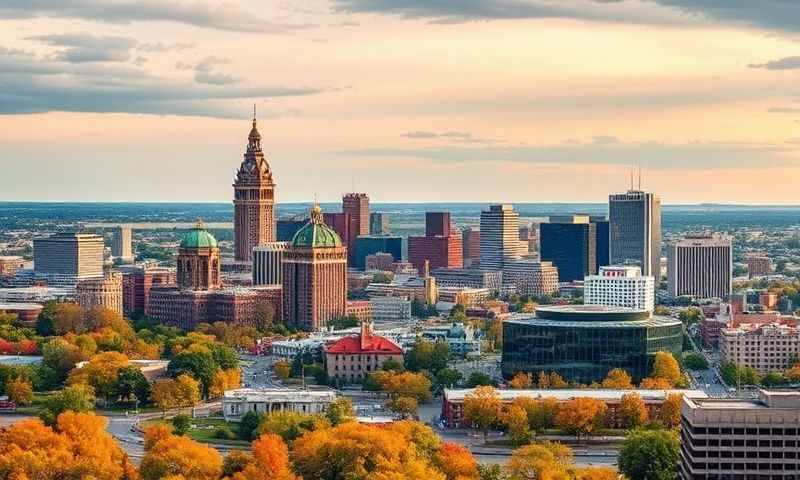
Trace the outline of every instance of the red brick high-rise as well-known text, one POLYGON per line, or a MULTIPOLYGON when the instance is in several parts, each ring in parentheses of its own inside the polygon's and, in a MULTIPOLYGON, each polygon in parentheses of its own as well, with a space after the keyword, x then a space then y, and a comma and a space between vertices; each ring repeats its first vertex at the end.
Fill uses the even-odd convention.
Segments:
POLYGON ((308 330, 318 330, 327 326, 330 321, 345 314, 347 290, 347 250, 338 234, 330 227, 324 223, 322 214, 318 206, 313 206, 309 223, 297 232, 291 244, 284 254, 282 282, 283 288, 283 320, 288 325, 308 330))
POLYGON ((449 213, 435 212, 426 212, 426 236, 408 236, 408 259, 421 274, 425 261, 429 260, 430 268, 463 268, 463 249, 461 233, 458 229, 452 228, 449 213))
POLYGON ((275 185, 270 167, 264 155, 261 145, 261 136, 256 127, 256 120, 254 115, 251 130, 248 137, 248 145, 234 183, 234 197, 235 217, 234 246, 235 260, 241 262, 250 262, 252 257, 252 249, 256 246, 275 241, 276 235, 275 229, 274 194, 275 185))
POLYGON ((342 200, 342 213, 324 213, 324 223, 334 229, 348 249, 348 263, 353 267, 356 263, 355 259, 356 247, 355 249, 356 238, 361 235, 369 235, 370 231, 370 221, 369 198, 367 194, 363 193, 348 193, 343 195, 342 200))

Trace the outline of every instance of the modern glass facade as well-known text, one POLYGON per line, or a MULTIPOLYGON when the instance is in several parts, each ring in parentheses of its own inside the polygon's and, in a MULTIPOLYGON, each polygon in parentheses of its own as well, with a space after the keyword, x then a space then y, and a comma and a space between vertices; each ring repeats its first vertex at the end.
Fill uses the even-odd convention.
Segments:
POLYGON ((502 374, 508 379, 519 371, 533 373, 555 371, 566 380, 584 384, 602 380, 612 368, 621 368, 625 370, 637 381, 649 374, 653 356, 659 351, 668 351, 677 357, 682 349, 682 326, 680 322, 667 317, 651 316, 645 312, 619 309, 572 307, 553 307, 545 309, 539 309, 536 314, 517 315, 503 324, 502 374))
POLYGON ((385 235, 370 235, 368 236, 360 236, 356 238, 355 245, 355 268, 364 271, 366 256, 380 252, 392 254, 394 261, 400 261, 402 258, 402 237, 385 235))
POLYGON ((569 282, 577 280, 583 280, 585 276, 597 273, 596 244, 596 227, 594 223, 541 223, 540 228, 540 260, 552 262, 558 269, 560 282, 569 282))

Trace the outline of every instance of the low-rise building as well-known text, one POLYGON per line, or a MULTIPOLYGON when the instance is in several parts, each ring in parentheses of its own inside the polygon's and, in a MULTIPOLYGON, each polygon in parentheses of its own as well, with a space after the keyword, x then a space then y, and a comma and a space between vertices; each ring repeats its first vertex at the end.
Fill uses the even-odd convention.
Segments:
POLYGON ((345 315, 355 317, 359 322, 370 321, 372 318, 372 303, 368 300, 348 300, 345 309, 345 315))
POLYGON ((393 296, 376 296, 369 300, 371 307, 371 313, 373 322, 378 323, 406 322, 411 320, 411 302, 407 297, 393 296))
MULTIPOLYGON (((497 392, 502 404, 511 404, 515 399, 523 397, 540 400, 546 398, 553 398, 559 403, 567 402, 576 398, 590 398, 603 401, 607 407, 606 425, 613 427, 620 427, 620 421, 618 411, 621 400, 624 395, 632 393, 638 394, 643 400, 651 418, 655 418, 668 395, 679 394, 687 398, 708 398, 704 391, 696 390, 622 390, 600 389, 533 389, 529 390, 507 389, 498 389, 497 392)), ((473 393, 476 389, 445 389, 443 394, 442 411, 441 417, 447 427, 460 428, 464 426, 463 405, 466 396, 473 393)))
POLYGON ((459 304, 467 307, 478 304, 487 299, 491 298, 491 290, 484 288, 470 288, 448 287, 442 287, 438 289, 438 300, 442 302, 447 302, 455 304, 459 304))
POLYGON ((452 324, 427 326, 422 329, 421 336, 425 339, 434 342, 443 342, 447 343, 450 350, 453 354, 461 356, 476 355, 480 355, 480 339, 475 330, 472 326, 459 323, 452 324))
POLYGON ((43 309, 42 305, 35 303, 0 303, 0 312, 17 315, 18 322, 27 327, 35 327, 39 315, 43 309))
POLYGON ((484 270, 479 268, 434 268, 430 274, 437 279, 437 284, 441 287, 468 288, 485 288, 495 292, 500 291, 503 281, 503 273, 499 271, 484 270))
POLYGON ((122 274, 115 272, 108 272, 102 277, 79 280, 76 286, 77 300, 79 305, 85 309, 103 308, 123 314, 123 291, 122 274))
POLYGON ((227 422, 240 422, 243 416, 248 412, 255 412, 259 414, 267 414, 273 412, 293 412, 303 414, 319 414, 325 412, 330 404, 336 400, 336 393, 330 390, 301 390, 279 389, 261 389, 244 388, 225 391, 222 401, 223 416, 227 422))
POLYGON ((788 479, 800 477, 800 392, 761 391, 756 399, 716 399, 688 396, 684 396, 681 408, 682 423, 679 474, 682 480, 741 479, 788 479))
POLYGON ((384 363, 390 359, 403 364, 403 352, 400 346, 388 339, 373 333, 371 323, 362 323, 361 333, 357 335, 347 336, 325 347, 324 351, 326 367, 329 378, 345 382, 355 382, 363 380, 370 373, 381 369, 384 363))
POLYGON ((0 276, 7 276, 14 275, 17 270, 22 270, 25 266, 25 262, 22 256, 0 256, 0 276))
POLYGON ((520 259, 508 261, 504 263, 502 272, 503 278, 503 283, 519 295, 540 296, 553 296, 558 292, 559 286, 559 276, 558 269, 554 266, 552 262, 544 262, 533 259, 520 259))
POLYGON ((723 360, 742 366, 754 368, 762 373, 782 371, 792 366, 791 362, 797 359, 800 354, 800 335, 797 327, 783 324, 777 322, 765 325, 749 324, 741 324, 736 327, 721 329, 719 340, 720 352, 723 360))

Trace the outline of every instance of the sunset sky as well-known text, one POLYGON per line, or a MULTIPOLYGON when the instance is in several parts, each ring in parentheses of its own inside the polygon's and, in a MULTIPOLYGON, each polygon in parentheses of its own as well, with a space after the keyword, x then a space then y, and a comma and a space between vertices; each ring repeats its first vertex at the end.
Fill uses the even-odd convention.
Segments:
POLYGON ((278 201, 337 200, 344 191, 366 191, 373 201, 605 202, 609 192, 626 190, 631 169, 641 164, 644 188, 659 193, 667 204, 705 202, 800 205, 800 2, 789 0, 398 0, 265 1, 243 0, 7 0, 0 2, 0 200, 135 201, 230 201, 234 174, 243 154, 254 102, 265 149, 276 178, 278 201))

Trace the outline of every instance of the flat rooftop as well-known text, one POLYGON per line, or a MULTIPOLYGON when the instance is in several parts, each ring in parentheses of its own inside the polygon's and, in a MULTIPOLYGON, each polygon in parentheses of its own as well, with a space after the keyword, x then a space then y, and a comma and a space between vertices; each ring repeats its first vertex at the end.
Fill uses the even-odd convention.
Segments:
MULTIPOLYGON (((680 394, 690 398, 704 399, 709 397, 703 390, 674 389, 664 390, 655 390, 633 389, 628 390, 608 389, 531 389, 525 390, 519 389, 496 389, 500 399, 504 401, 512 401, 517 398, 524 397, 537 399, 552 398, 562 401, 566 401, 576 398, 591 398, 606 401, 612 401, 619 400, 624 394, 637 393, 644 401, 660 401, 672 394, 680 394)), ((472 393, 476 389, 445 389, 444 394, 445 399, 451 401, 463 401, 466 395, 472 393)))

